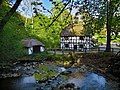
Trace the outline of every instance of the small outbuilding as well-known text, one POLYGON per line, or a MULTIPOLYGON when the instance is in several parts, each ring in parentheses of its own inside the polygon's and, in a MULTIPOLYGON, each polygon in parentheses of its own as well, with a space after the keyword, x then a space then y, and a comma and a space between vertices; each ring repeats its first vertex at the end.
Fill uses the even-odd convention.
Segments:
POLYGON ((22 40, 22 42, 23 46, 27 49, 27 52, 29 55, 35 53, 43 52, 45 49, 45 45, 41 42, 36 39, 26 39, 22 40))

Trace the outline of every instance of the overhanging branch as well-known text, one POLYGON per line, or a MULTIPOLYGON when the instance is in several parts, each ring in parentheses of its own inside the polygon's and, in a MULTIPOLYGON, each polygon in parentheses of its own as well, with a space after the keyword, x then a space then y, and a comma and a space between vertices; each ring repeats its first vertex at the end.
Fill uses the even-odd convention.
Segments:
POLYGON ((10 11, 7 12, 5 16, 4 16, 0 22, 0 32, 1 32, 6 24, 9 20, 10 18, 14 13, 20 4, 22 0, 16 0, 16 2, 12 8, 11 7, 10 11))
POLYGON ((65 5, 58 15, 54 18, 56 19, 52 19, 54 20, 47 26, 46 30, 50 27, 52 27, 50 26, 54 23, 64 10, 71 1, 72 0, 69 0, 67 4, 65 4, 65 5))

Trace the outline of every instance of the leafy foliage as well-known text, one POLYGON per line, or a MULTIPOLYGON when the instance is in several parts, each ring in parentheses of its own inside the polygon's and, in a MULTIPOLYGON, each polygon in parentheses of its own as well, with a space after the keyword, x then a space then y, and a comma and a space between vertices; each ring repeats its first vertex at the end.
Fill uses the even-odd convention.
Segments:
MULTIPOLYGON (((4 29, 0 34, 0 61, 1 63, 4 59, 5 61, 8 60, 14 59, 14 60, 18 57, 23 55, 24 53, 24 52, 23 48, 21 44, 21 40, 26 37, 27 37, 26 32, 24 26, 24 18, 22 18, 19 14, 15 13, 10 19, 8 23, 5 25, 4 29)), ((9 8, 6 3, 4 3, 3 8, 4 9, 0 9, 0 20, 4 14, 5 16, 5 14, 9 9, 9 8)))
MULTIPOLYGON (((60 41, 59 43, 60 37, 60 33, 63 28, 70 23, 71 18, 71 14, 70 16, 67 10, 64 10, 63 12, 56 20, 52 25, 52 26, 49 27, 49 26, 52 22, 52 19, 53 21, 56 15, 57 17, 58 12, 59 14, 60 9, 64 7, 64 5, 62 3, 57 6, 54 6, 54 9, 53 7, 52 12, 54 16, 51 16, 49 17, 39 12, 37 12, 37 13, 33 18, 33 22, 35 23, 32 23, 33 27, 34 28, 27 28, 28 30, 29 34, 31 30, 31 36, 36 37, 37 37, 37 39, 41 41, 45 44, 47 48, 54 48, 59 47, 60 41)), ((29 27, 31 23, 30 21, 26 24, 28 24, 27 26, 29 27)))
MULTIPOLYGON (((44 43, 47 48, 58 48, 60 43, 60 33, 63 28, 68 25, 72 23, 72 20, 73 18, 71 14, 72 10, 77 10, 77 12, 75 12, 75 18, 77 15, 81 15, 82 17, 81 19, 83 23, 82 24, 79 28, 83 28, 84 27, 85 34, 88 35, 96 35, 96 32, 98 37, 101 42, 105 41, 106 30, 105 32, 107 17, 106 19, 107 11, 107 4, 106 0, 48 0, 52 3, 53 7, 51 10, 47 10, 42 4, 40 0, 34 0, 34 2, 32 2, 33 7, 34 5, 33 12, 34 10, 33 16, 31 19, 27 19, 25 25, 24 23, 25 19, 17 13, 14 14, 4 28, 4 32, 3 30, 0 34, 0 59, 3 60, 12 59, 17 57, 23 54, 24 50, 23 49, 20 41, 24 38, 29 37, 33 38, 33 37, 38 39, 39 40, 44 43), (46 11, 50 13, 50 16, 47 16, 43 14, 43 11, 46 11), (38 8, 39 7, 43 8, 42 9, 42 10, 38 8), (103 36, 100 35, 102 34, 103 36)), ((109 19, 111 27, 113 34, 115 34, 115 37, 112 36, 112 39, 117 39, 117 41, 119 37, 120 23, 119 8, 120 4, 119 0, 110 0, 111 2, 110 6, 109 7, 109 13, 111 13, 111 18, 109 19)), ((0 3, 0 21, 4 16, 10 9, 9 5, 5 3, 8 0, 4 0, 6 1, 3 1, 2 6, 0 3)), ((79 33, 78 31, 75 33, 79 33)))

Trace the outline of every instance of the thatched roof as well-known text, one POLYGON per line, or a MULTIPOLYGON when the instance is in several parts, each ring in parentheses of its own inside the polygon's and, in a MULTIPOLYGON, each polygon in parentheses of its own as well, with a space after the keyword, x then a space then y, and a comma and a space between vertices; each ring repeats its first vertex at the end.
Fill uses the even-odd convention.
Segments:
POLYGON ((68 29, 63 29, 65 30, 61 30, 63 31, 61 32, 60 36, 76 36, 68 29))
POLYGON ((26 47, 39 46, 46 46, 44 44, 39 41, 35 39, 24 39, 23 41, 22 39, 22 44, 26 47))
POLYGON ((62 30, 60 35, 63 36, 84 36, 84 32, 82 24, 71 24, 69 25, 62 30))

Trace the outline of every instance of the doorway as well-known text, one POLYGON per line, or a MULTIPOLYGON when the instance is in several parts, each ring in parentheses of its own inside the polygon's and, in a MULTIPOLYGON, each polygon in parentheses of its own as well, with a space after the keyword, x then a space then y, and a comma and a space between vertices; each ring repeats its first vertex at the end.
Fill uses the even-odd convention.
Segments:
POLYGON ((74 50, 77 50, 77 45, 74 45, 74 50))
POLYGON ((36 53, 40 52, 40 46, 33 46, 33 53, 36 53))

